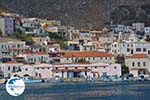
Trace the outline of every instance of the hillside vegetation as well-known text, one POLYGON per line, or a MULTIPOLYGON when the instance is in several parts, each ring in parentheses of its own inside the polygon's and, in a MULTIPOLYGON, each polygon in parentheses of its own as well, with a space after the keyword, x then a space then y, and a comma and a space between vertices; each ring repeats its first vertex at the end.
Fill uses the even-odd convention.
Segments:
POLYGON ((146 22, 147 26, 148 25, 150 24, 150 0, 0 0, 0 7, 4 9, 5 8, 16 12, 22 14, 27 17, 39 17, 44 18, 62 20, 63 24, 77 27, 78 28, 91 28, 100 29, 111 21, 115 23, 130 24, 133 22, 146 22))

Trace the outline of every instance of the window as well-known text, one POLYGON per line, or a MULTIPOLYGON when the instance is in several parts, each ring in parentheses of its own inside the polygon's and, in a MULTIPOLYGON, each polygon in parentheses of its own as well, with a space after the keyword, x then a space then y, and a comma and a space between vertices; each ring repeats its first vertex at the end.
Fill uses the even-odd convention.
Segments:
POLYGON ((131 51, 129 50, 131 49, 127 48, 127 52, 131 51))
POLYGON ((135 66, 135 64, 136 63, 132 62, 132 66, 135 66))
POLYGON ((66 58, 66 60, 69 60, 69 58, 66 58))
POLYGON ((140 62, 138 62, 138 67, 140 67, 140 62))
POLYGON ((95 57, 93 57, 93 60, 95 60, 95 57))
POLYGON ((141 52, 141 48, 136 48, 137 53, 138 52, 141 52))
POLYGON ((38 76, 38 73, 36 73, 36 76, 38 76))
POLYGON ((18 43, 17 47, 19 48, 20 46, 18 43))
POLYGON ((92 47, 90 47, 90 50, 92 50, 92 47))
POLYGON ((148 54, 150 54, 150 51, 148 51, 148 54))
POLYGON ((114 69, 117 69, 117 66, 114 66, 114 69))
POLYGON ((8 70, 10 70, 10 66, 8 66, 8 70))
POLYGON ((78 67, 75 67, 75 69, 78 69, 78 67))
POLYGON ((86 51, 86 47, 84 47, 85 52, 86 51))
POLYGON ((97 66, 95 66, 95 69, 97 69, 97 66))
POLYGON ((107 66, 103 66, 104 70, 106 67, 107 66))
POLYGON ((68 67, 65 67, 65 69, 68 69, 68 67))
POLYGON ((87 75, 87 72, 85 72, 85 75, 87 75))
POLYGON ((143 48, 143 52, 146 52, 146 48, 143 48))
POLYGON ((15 71, 16 67, 14 65, 13 67, 13 71, 15 71))
POLYGON ((25 68, 25 71, 28 71, 28 68, 25 68))
POLYGON ((146 64, 147 63, 143 62, 143 66, 146 66, 146 64))
POLYGON ((87 67, 84 68, 87 69, 87 67))

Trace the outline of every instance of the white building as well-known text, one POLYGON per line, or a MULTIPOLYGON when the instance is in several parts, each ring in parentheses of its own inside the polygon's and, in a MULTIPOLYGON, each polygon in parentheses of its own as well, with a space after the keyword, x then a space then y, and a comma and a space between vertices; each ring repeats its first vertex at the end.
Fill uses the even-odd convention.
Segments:
POLYGON ((137 32, 144 32, 145 28, 145 24, 143 23, 133 23, 132 25, 134 30, 137 32))
POLYGON ((8 56, 17 55, 22 53, 26 50, 26 46, 25 42, 23 42, 19 40, 9 38, 1 37, 0 38, 0 56, 8 56))
POLYGON ((30 64, 34 63, 38 63, 47 62, 49 59, 49 54, 48 54, 44 52, 26 52, 24 53, 19 55, 18 57, 22 58, 21 57, 24 59, 25 63, 32 63, 30 64))
POLYGON ((131 26, 127 26, 118 24, 119 25, 111 25, 111 29, 118 32, 127 32, 131 33, 132 31, 131 26))
POLYGON ((150 43, 144 42, 135 42, 127 41, 129 42, 125 42, 121 43, 115 42, 111 44, 111 53, 114 54, 123 54, 127 56, 129 55, 136 54, 144 53, 145 54, 150 54, 150 43))
POLYGON ((40 27, 40 23, 41 19, 37 18, 23 18, 22 21, 23 25, 22 26, 23 29, 26 34, 44 34, 45 30, 44 32, 43 28, 40 27))
POLYGON ((42 64, 28 65, 24 65, 21 71, 11 74, 11 76, 15 76, 16 75, 21 77, 28 76, 35 78, 53 78, 52 67, 52 65, 50 64, 46 64, 42 63, 42 64))
POLYGON ((127 56, 125 60, 125 65, 129 67, 129 72, 135 76, 133 77, 136 77, 140 75, 144 75, 145 77, 149 77, 150 75, 150 60, 149 56, 148 56, 145 54, 133 54, 135 55, 127 56))
POLYGON ((4 77, 10 77, 12 73, 18 72, 22 70, 23 66, 23 63, 11 62, 7 62, 5 63, 1 63, 0 66, 1 71, 3 71, 4 75, 4 77))
POLYGON ((82 51, 96 51, 96 49, 92 42, 86 42, 88 43, 84 43, 84 44, 79 46, 79 50, 82 51))
POLYGON ((111 45, 111 51, 109 51, 113 54, 123 54, 127 56, 129 55, 136 54, 144 53, 145 54, 150 54, 150 43, 143 40, 139 40, 138 37, 137 38, 135 34, 131 34, 128 41, 126 40, 122 40, 122 42, 113 42, 111 45))
POLYGON ((9 17, 0 17, 0 29, 2 33, 2 36, 7 36, 14 33, 14 27, 15 27, 14 23, 14 19, 9 17))

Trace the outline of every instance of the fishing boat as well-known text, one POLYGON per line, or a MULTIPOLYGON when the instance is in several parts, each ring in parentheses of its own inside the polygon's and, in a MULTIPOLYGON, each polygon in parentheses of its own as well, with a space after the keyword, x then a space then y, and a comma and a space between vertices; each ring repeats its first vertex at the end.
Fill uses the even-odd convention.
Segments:
POLYGON ((31 79, 28 77, 24 77, 23 80, 25 83, 42 83, 42 79, 31 79))

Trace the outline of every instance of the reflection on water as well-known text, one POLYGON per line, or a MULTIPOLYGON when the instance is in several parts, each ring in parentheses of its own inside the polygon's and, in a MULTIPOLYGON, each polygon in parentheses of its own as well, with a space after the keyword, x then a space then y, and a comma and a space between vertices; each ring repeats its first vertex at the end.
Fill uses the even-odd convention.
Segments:
POLYGON ((5 89, 5 85, 1 85, 0 88, 0 100, 150 100, 150 95, 148 95, 150 92, 150 82, 146 81, 148 82, 119 82, 113 83, 115 82, 109 83, 57 83, 53 84, 49 83, 35 84, 26 84, 26 89, 23 95, 22 95, 18 97, 13 97, 7 94, 5 89))

